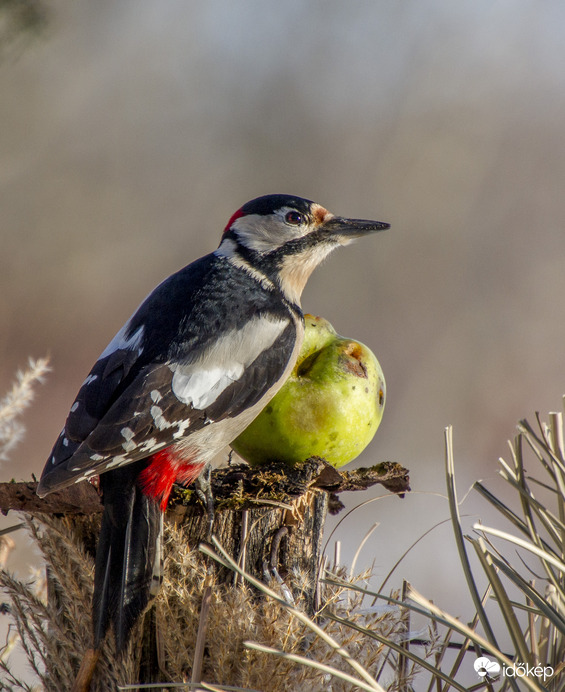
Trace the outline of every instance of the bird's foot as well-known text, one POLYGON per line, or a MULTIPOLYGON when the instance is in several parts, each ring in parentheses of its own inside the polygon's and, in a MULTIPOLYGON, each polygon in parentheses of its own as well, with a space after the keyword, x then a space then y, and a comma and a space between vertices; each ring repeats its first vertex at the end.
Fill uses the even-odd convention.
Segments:
POLYGON ((271 546, 270 562, 263 561, 263 572, 265 580, 268 584, 272 577, 278 583, 282 596, 287 603, 292 606, 296 605, 293 595, 291 590, 281 576, 278 570, 279 553, 281 540, 288 534, 288 527, 285 525, 278 529, 273 538, 271 546))
POLYGON ((214 503, 214 499, 212 491, 211 476, 212 466, 207 462, 204 469, 194 482, 196 495, 202 503, 206 510, 208 519, 208 537, 212 536, 215 517, 214 503))

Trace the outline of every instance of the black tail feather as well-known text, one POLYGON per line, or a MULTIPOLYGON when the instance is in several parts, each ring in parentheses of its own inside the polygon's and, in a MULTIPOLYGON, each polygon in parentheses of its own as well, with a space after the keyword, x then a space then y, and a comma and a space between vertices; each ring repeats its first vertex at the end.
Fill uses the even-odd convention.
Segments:
POLYGON ((95 645, 98 649, 112 621, 118 652, 122 652, 127 645, 132 628, 148 604, 154 584, 155 574, 159 569, 161 532, 162 524, 162 513, 157 502, 144 495, 136 481, 141 469, 135 464, 101 475, 101 484, 103 495, 104 510, 96 558, 93 606, 93 620, 95 645))

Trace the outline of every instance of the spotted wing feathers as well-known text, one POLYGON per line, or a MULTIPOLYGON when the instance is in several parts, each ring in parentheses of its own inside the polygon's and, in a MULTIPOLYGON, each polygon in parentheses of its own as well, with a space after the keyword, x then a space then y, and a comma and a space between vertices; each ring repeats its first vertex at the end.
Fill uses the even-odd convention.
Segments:
POLYGON ((184 360, 163 363, 151 362, 141 366, 129 349, 114 352, 100 359, 81 388, 42 476, 38 493, 43 495, 111 469, 133 463, 178 442, 182 438, 227 417, 233 417, 259 401, 264 394, 281 376, 287 365, 296 340, 296 329, 291 319, 263 317, 250 322, 246 328, 229 330, 205 348, 193 348, 184 360))

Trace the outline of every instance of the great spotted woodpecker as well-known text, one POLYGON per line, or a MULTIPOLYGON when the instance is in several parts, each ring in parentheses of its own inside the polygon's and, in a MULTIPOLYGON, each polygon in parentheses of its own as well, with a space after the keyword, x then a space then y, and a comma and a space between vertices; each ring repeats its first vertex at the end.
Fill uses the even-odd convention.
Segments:
POLYGON ((320 205, 298 197, 278 194, 260 197, 245 204, 229 220, 217 251, 201 258, 164 280, 146 299, 107 346, 82 385, 44 469, 37 492, 41 497, 99 474, 104 510, 96 557, 93 609, 94 644, 98 648, 112 621, 118 652, 125 649, 132 626, 148 604, 158 573, 162 519, 174 481, 187 484, 200 474, 205 464, 244 430, 282 385, 295 362, 303 339, 304 321, 300 305, 301 291, 314 268, 335 248, 365 234, 388 228, 385 223, 336 217, 320 205))

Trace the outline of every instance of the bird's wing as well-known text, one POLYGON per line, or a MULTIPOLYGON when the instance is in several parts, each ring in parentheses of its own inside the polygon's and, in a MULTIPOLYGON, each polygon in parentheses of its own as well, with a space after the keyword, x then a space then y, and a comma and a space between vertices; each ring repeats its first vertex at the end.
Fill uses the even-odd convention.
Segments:
POLYGON ((44 470, 38 491, 41 495, 148 456, 175 443, 205 426, 237 415, 259 401, 283 375, 296 343, 296 327, 291 317, 263 313, 249 320, 239 329, 232 326, 222 331, 213 339, 193 341, 184 356, 162 362, 152 361, 141 365, 144 340, 143 328, 122 330, 103 354, 80 389, 63 430, 56 443, 44 470))

